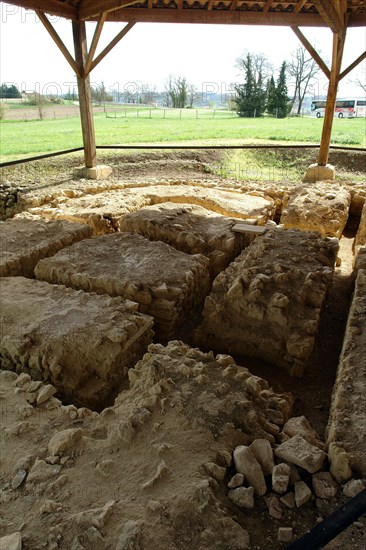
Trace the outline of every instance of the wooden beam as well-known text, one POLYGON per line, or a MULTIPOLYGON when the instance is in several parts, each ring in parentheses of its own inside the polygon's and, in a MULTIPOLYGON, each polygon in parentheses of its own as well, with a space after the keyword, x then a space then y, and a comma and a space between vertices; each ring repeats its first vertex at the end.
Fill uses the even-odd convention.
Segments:
POLYGON ((94 17, 98 17, 100 13, 105 12, 109 13, 119 9, 133 5, 137 3, 141 3, 141 0, 84 0, 81 4, 79 8, 79 19, 84 20, 89 19, 94 17))
POLYGON ((79 71, 82 76, 78 76, 77 81, 78 86, 79 104, 83 139, 85 164, 86 168, 91 168, 96 166, 96 150, 94 124, 92 105, 91 99, 90 80, 89 76, 85 76, 85 65, 87 57, 87 46, 85 22, 81 21, 73 21, 72 25, 73 29, 73 35, 76 61, 79 67, 79 71))
POLYGON ((339 77, 339 80, 343 79, 346 75, 350 72, 360 63, 365 59, 366 59, 366 51, 365 51, 352 63, 344 70, 342 72, 339 77))
POLYGON ((37 15, 52 38, 70 65, 77 76, 81 76, 78 65, 77 64, 65 45, 44 13, 40 10, 36 10, 37 15))
POLYGON ((232 11, 236 11, 235 10, 237 6, 238 0, 233 0, 230 6, 230 10, 232 11))
POLYGON ((76 7, 68 3, 57 0, 6 0, 6 3, 17 6, 36 11, 40 11, 45 12, 51 15, 63 17, 69 19, 76 20, 78 16, 76 7))
POLYGON ((209 0, 208 2, 208 6, 207 8, 209 11, 212 10, 214 2, 214 0, 209 0))
POLYGON ((303 8, 307 1, 308 0, 299 0, 297 4, 294 9, 294 13, 299 13, 302 8, 303 8))
POLYGON ((326 165, 328 161, 330 141, 335 109, 337 91, 339 80, 340 70, 342 59, 346 30, 341 33, 334 33, 333 36, 332 61, 325 112, 318 160, 318 164, 322 166, 326 165))
POLYGON ((302 44, 306 49, 314 60, 318 65, 328 79, 330 78, 330 70, 320 56, 300 30, 298 27, 291 26, 291 28, 302 44))
POLYGON ((335 34, 341 31, 344 23, 343 22, 333 3, 328 0, 312 0, 319 13, 326 23, 331 29, 335 34))
POLYGON ((90 69, 90 71, 94 69, 97 65, 113 48, 133 27, 136 24, 130 22, 124 27, 108 45, 97 57, 92 63, 90 69))
POLYGON ((90 48, 87 57, 85 65, 85 75, 88 75, 90 72, 93 59, 96 50, 100 37, 103 27, 105 21, 107 16, 107 12, 103 12, 100 16, 95 30, 90 48))
POLYGON ((268 12, 274 2, 274 0, 267 0, 263 8, 263 12, 268 12))
POLYGON ((157 8, 150 9, 146 8, 126 8, 110 12, 107 14, 107 21, 122 22, 146 22, 202 24, 214 24, 255 25, 319 27, 325 27, 327 26, 318 13, 298 13, 298 14, 287 12, 257 12, 237 10, 233 11, 229 10, 215 10, 185 9, 181 10, 177 9, 157 8))

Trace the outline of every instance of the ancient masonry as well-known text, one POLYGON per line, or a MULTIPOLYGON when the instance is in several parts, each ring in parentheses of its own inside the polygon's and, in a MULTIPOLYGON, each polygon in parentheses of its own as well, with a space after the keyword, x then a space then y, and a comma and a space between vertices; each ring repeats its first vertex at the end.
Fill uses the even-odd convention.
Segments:
MULTIPOLYGON (((143 354, 152 339, 152 318, 137 312, 137 304, 104 295, 100 296, 21 277, 0 277, 2 323, 1 327, 0 358, 2 368, 28 373, 36 380, 41 380, 53 384, 65 402, 97 409, 111 403, 120 390, 127 387, 127 372, 143 354)), ((38 388, 42 382, 33 382, 38 388)))
POLYGON ((196 339, 198 343, 215 350, 219 349, 228 353, 256 356, 287 369, 293 375, 301 376, 313 348, 321 310, 329 284, 331 283, 338 246, 338 240, 333 238, 322 238, 316 233, 293 230, 273 229, 255 241, 223 272, 215 279, 211 294, 206 298, 202 324, 197 332, 196 339))
POLYGON ((366 363, 365 355, 366 345, 366 273, 365 269, 360 269, 356 281, 354 295, 349 315, 343 347, 338 368, 337 377, 332 396, 332 402, 327 432, 327 444, 329 448, 329 456, 331 463, 331 472, 338 481, 343 481, 349 479, 354 471, 361 476, 366 477, 366 416, 365 397, 366 363))
POLYGON ((119 221, 124 215, 138 210, 146 206, 169 202, 173 202, 177 204, 192 204, 200 206, 218 214, 234 217, 264 226, 268 220, 273 218, 275 208, 273 200, 252 194, 244 195, 240 193, 183 185, 157 185, 149 187, 140 187, 92 193, 88 195, 69 199, 67 195, 38 206, 36 197, 28 201, 32 204, 37 203, 29 211, 47 219, 64 219, 89 224, 93 229, 95 235, 110 233, 117 229, 119 221))
POLYGON ((165 339, 171 337, 177 327, 207 295, 209 288, 209 260, 202 255, 189 255, 179 251, 162 242, 152 242, 139 235, 124 233, 116 233, 82 241, 59 252, 51 258, 40 261, 35 270, 36 278, 53 283, 61 284, 88 292, 105 293, 111 296, 118 296, 135 301, 140 305, 140 311, 154 317, 155 322, 154 330, 159 338, 165 339))
POLYGON ((217 214, 202 207, 189 204, 178 204, 169 202, 157 205, 146 207, 134 213, 128 214, 120 219, 118 226, 120 231, 140 234, 153 241, 162 241, 188 254, 203 254, 209 258, 211 275, 214 277, 228 266, 231 261, 254 239, 255 235, 235 233, 231 230, 238 220, 217 214))
POLYGON ((4 222, 0 222, 0 276, 8 276, 21 275, 29 277, 34 276, 34 268, 39 260, 52 255, 59 251, 59 250, 91 235, 91 230, 88 226, 62 221, 58 221, 46 222, 42 220, 18 219, 12 219, 4 222))

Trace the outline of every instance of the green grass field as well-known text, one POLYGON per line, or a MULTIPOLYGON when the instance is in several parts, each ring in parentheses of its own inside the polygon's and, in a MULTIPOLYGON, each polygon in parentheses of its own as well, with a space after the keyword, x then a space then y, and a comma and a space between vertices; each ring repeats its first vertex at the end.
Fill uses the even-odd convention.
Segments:
MULTIPOLYGON (((95 128, 97 145, 169 143, 189 142, 210 144, 227 143, 233 140, 237 143, 275 142, 308 143, 319 143, 322 129, 322 119, 310 118, 292 118, 284 119, 262 118, 254 119, 236 118, 224 118, 233 116, 227 110, 223 116, 216 111, 213 119, 213 111, 205 111, 205 116, 199 113, 199 118, 195 119, 195 111, 182 110, 182 116, 178 111, 168 111, 164 120, 161 111, 153 110, 150 117, 150 109, 142 109, 138 117, 133 115, 133 109, 125 119, 122 110, 115 119, 112 111, 107 118, 104 113, 95 113, 95 128)), ((78 117, 64 119, 51 119, 28 121, 6 120, 0 121, 1 153, 0 158, 2 162, 23 157, 82 146, 80 122, 78 117)), ((366 147, 366 119, 334 119, 332 144, 366 147)))

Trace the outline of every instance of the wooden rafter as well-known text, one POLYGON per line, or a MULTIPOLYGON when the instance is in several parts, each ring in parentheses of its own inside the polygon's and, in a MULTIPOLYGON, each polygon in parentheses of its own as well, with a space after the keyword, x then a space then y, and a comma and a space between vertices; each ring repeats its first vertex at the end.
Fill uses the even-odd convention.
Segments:
POLYGON ((269 12, 268 11, 272 6, 274 2, 274 0, 266 0, 266 2, 263 8, 264 13, 265 12, 269 12))
POLYGON ((335 7, 334 3, 333 3, 328 0, 313 0, 314 4, 316 7, 319 13, 325 22, 331 29, 332 31, 336 33, 340 32, 344 24, 341 18, 339 13, 335 7))
POLYGON ((366 59, 366 51, 365 51, 352 63, 344 70, 342 72, 339 77, 339 80, 343 79, 346 75, 350 72, 360 63, 365 59, 366 59))
POLYGON ((99 17, 100 12, 112 12, 116 10, 136 4, 141 2, 141 0, 84 0, 79 8, 79 18, 84 21, 93 17, 99 17))
POLYGON ((91 64, 90 69, 90 71, 94 69, 98 64, 113 48, 133 27, 136 24, 133 22, 131 22, 126 25, 106 47, 96 58, 91 64))
POLYGON ((56 0, 6 0, 6 3, 17 6, 36 11, 38 10, 44 12, 57 16, 63 17, 69 19, 77 19, 77 8, 69 3, 56 0))
POLYGON ((302 8, 303 8, 307 1, 308 0, 299 0, 297 4, 294 9, 294 13, 299 13, 302 8))
POLYGON ((36 10, 37 15, 62 53, 76 74, 80 78, 81 74, 79 67, 67 48, 44 13, 40 10, 36 10))
POLYGON ((90 48, 87 57, 85 65, 85 75, 90 74, 93 59, 101 34, 107 14, 105 11, 100 16, 95 30, 90 48))
POLYGON ((230 10, 233 11, 235 10, 237 6, 238 0, 232 0, 232 2, 230 6, 230 10))
POLYGON ((330 78, 330 71, 326 64, 314 48, 303 34, 298 27, 292 26, 291 28, 302 44, 306 49, 318 65, 328 79, 330 78))

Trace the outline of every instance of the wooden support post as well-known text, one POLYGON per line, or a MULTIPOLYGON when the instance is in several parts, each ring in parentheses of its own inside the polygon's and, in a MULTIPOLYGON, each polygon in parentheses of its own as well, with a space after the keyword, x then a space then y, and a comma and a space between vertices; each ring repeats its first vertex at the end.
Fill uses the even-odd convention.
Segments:
POLYGON ((80 76, 77 75, 77 79, 80 111, 84 151, 85 168, 94 168, 96 165, 96 150, 94 125, 90 86, 90 80, 89 76, 85 76, 85 66, 87 58, 87 46, 85 21, 73 21, 72 23, 75 54, 75 59, 79 68, 80 76))
POLYGON ((324 166, 328 163, 329 150, 334 114, 337 90, 338 86, 345 39, 346 31, 346 26, 341 33, 334 33, 333 36, 332 62, 330 76, 323 126, 318 161, 318 165, 324 166))

